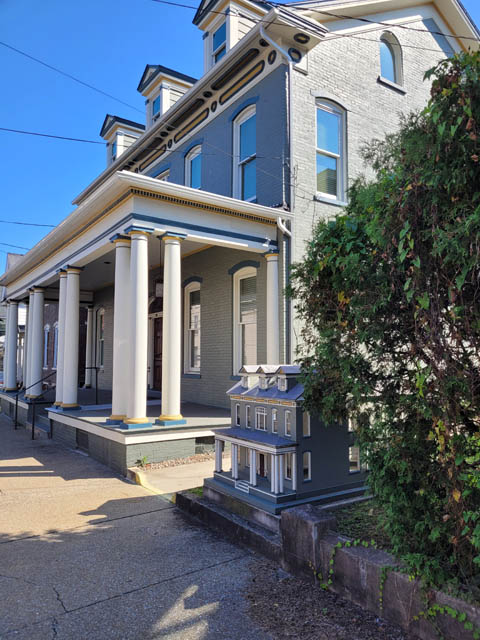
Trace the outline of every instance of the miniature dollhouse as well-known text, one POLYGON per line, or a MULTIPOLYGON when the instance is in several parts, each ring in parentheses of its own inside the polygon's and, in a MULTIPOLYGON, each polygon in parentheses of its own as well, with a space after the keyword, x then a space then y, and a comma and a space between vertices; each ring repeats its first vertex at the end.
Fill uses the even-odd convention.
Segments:
POLYGON ((295 365, 252 365, 243 367, 240 372, 241 380, 227 392, 231 401, 232 427, 215 431, 215 468, 214 477, 205 481, 206 486, 228 494, 271 513, 278 513, 284 508, 308 502, 331 502, 362 495, 365 490, 365 470, 361 468, 358 448, 355 444, 353 433, 346 424, 326 425, 320 420, 303 411, 303 386, 299 381, 300 368, 295 365), (223 471, 223 452, 226 442, 231 445, 231 470, 223 471))

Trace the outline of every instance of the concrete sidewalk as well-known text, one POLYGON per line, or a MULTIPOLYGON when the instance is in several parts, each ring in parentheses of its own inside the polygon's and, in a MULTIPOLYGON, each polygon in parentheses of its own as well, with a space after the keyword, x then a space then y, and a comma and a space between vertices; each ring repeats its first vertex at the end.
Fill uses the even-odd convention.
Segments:
POLYGON ((167 500, 127 481, 93 460, 45 439, 32 441, 23 429, 14 431, 10 420, 0 414, 0 638, 27 640, 102 640, 153 639, 204 640, 265 640, 270 637, 248 618, 245 596, 252 577, 253 558, 251 554, 188 520, 167 500))
MULTIPOLYGON (((213 459, 207 461, 185 464, 174 466, 151 470, 141 470, 141 474, 147 482, 145 485, 161 495, 170 496, 176 492, 203 486, 204 479, 213 477, 215 463, 213 459)), ((223 460, 224 468, 229 468, 231 463, 230 455, 224 455, 223 460)))

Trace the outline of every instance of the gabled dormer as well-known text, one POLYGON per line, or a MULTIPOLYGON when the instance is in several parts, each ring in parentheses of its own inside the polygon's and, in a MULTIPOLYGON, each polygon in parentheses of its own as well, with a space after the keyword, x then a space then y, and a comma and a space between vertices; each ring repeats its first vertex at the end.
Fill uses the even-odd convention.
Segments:
POLYGON ((161 65, 147 65, 145 69, 137 89, 146 99, 146 116, 147 128, 149 127, 174 104, 185 93, 195 84, 196 79, 168 68, 161 65))
POLYGON ((244 0, 237 2, 230 0, 202 0, 193 20, 193 24, 199 27, 204 33, 204 72, 206 73, 229 52, 272 7, 261 1, 244 0))
POLYGON ((113 115, 107 114, 104 121, 99 135, 107 142, 107 167, 111 164, 138 138, 142 135, 145 130, 145 125, 141 124, 125 119, 113 115))

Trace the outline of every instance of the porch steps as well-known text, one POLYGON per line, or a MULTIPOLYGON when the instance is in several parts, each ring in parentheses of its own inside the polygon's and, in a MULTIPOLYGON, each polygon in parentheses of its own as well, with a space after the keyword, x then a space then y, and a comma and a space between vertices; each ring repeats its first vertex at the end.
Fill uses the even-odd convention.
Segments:
POLYGON ((247 481, 241 480, 236 480, 235 483, 235 488, 240 491, 244 492, 248 494, 249 492, 249 484, 247 481))

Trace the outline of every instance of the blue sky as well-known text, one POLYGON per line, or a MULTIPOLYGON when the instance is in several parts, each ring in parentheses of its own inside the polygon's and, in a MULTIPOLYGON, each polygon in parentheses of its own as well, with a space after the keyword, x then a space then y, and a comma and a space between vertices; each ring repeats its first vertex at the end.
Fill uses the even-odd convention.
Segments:
MULTIPOLYGON (((101 141, 98 135, 106 112, 144 123, 144 100, 136 89, 146 63, 163 64, 195 77, 200 77, 203 67, 203 46, 201 33, 191 22, 195 11, 158 4, 152 0, 83 0, 79 3, 59 0, 0 0, 0 40, 65 71, 139 109, 141 113, 78 84, 0 45, 0 127, 12 128, 101 141)), ((0 220, 56 224, 73 210, 71 200, 105 168, 105 148, 101 145, 62 141, 10 133, 0 131, 1 168, 0 173, 0 220)), ((0 222, 0 242, 31 248, 49 229, 17 226, 0 222)), ((476 23, 480 26, 480 7, 476 0, 462 0, 476 23)), ((18 251, 0 244, 0 273, 4 271, 6 250, 18 251)), ((197 5, 197 0, 188 0, 187 4, 197 5)))

